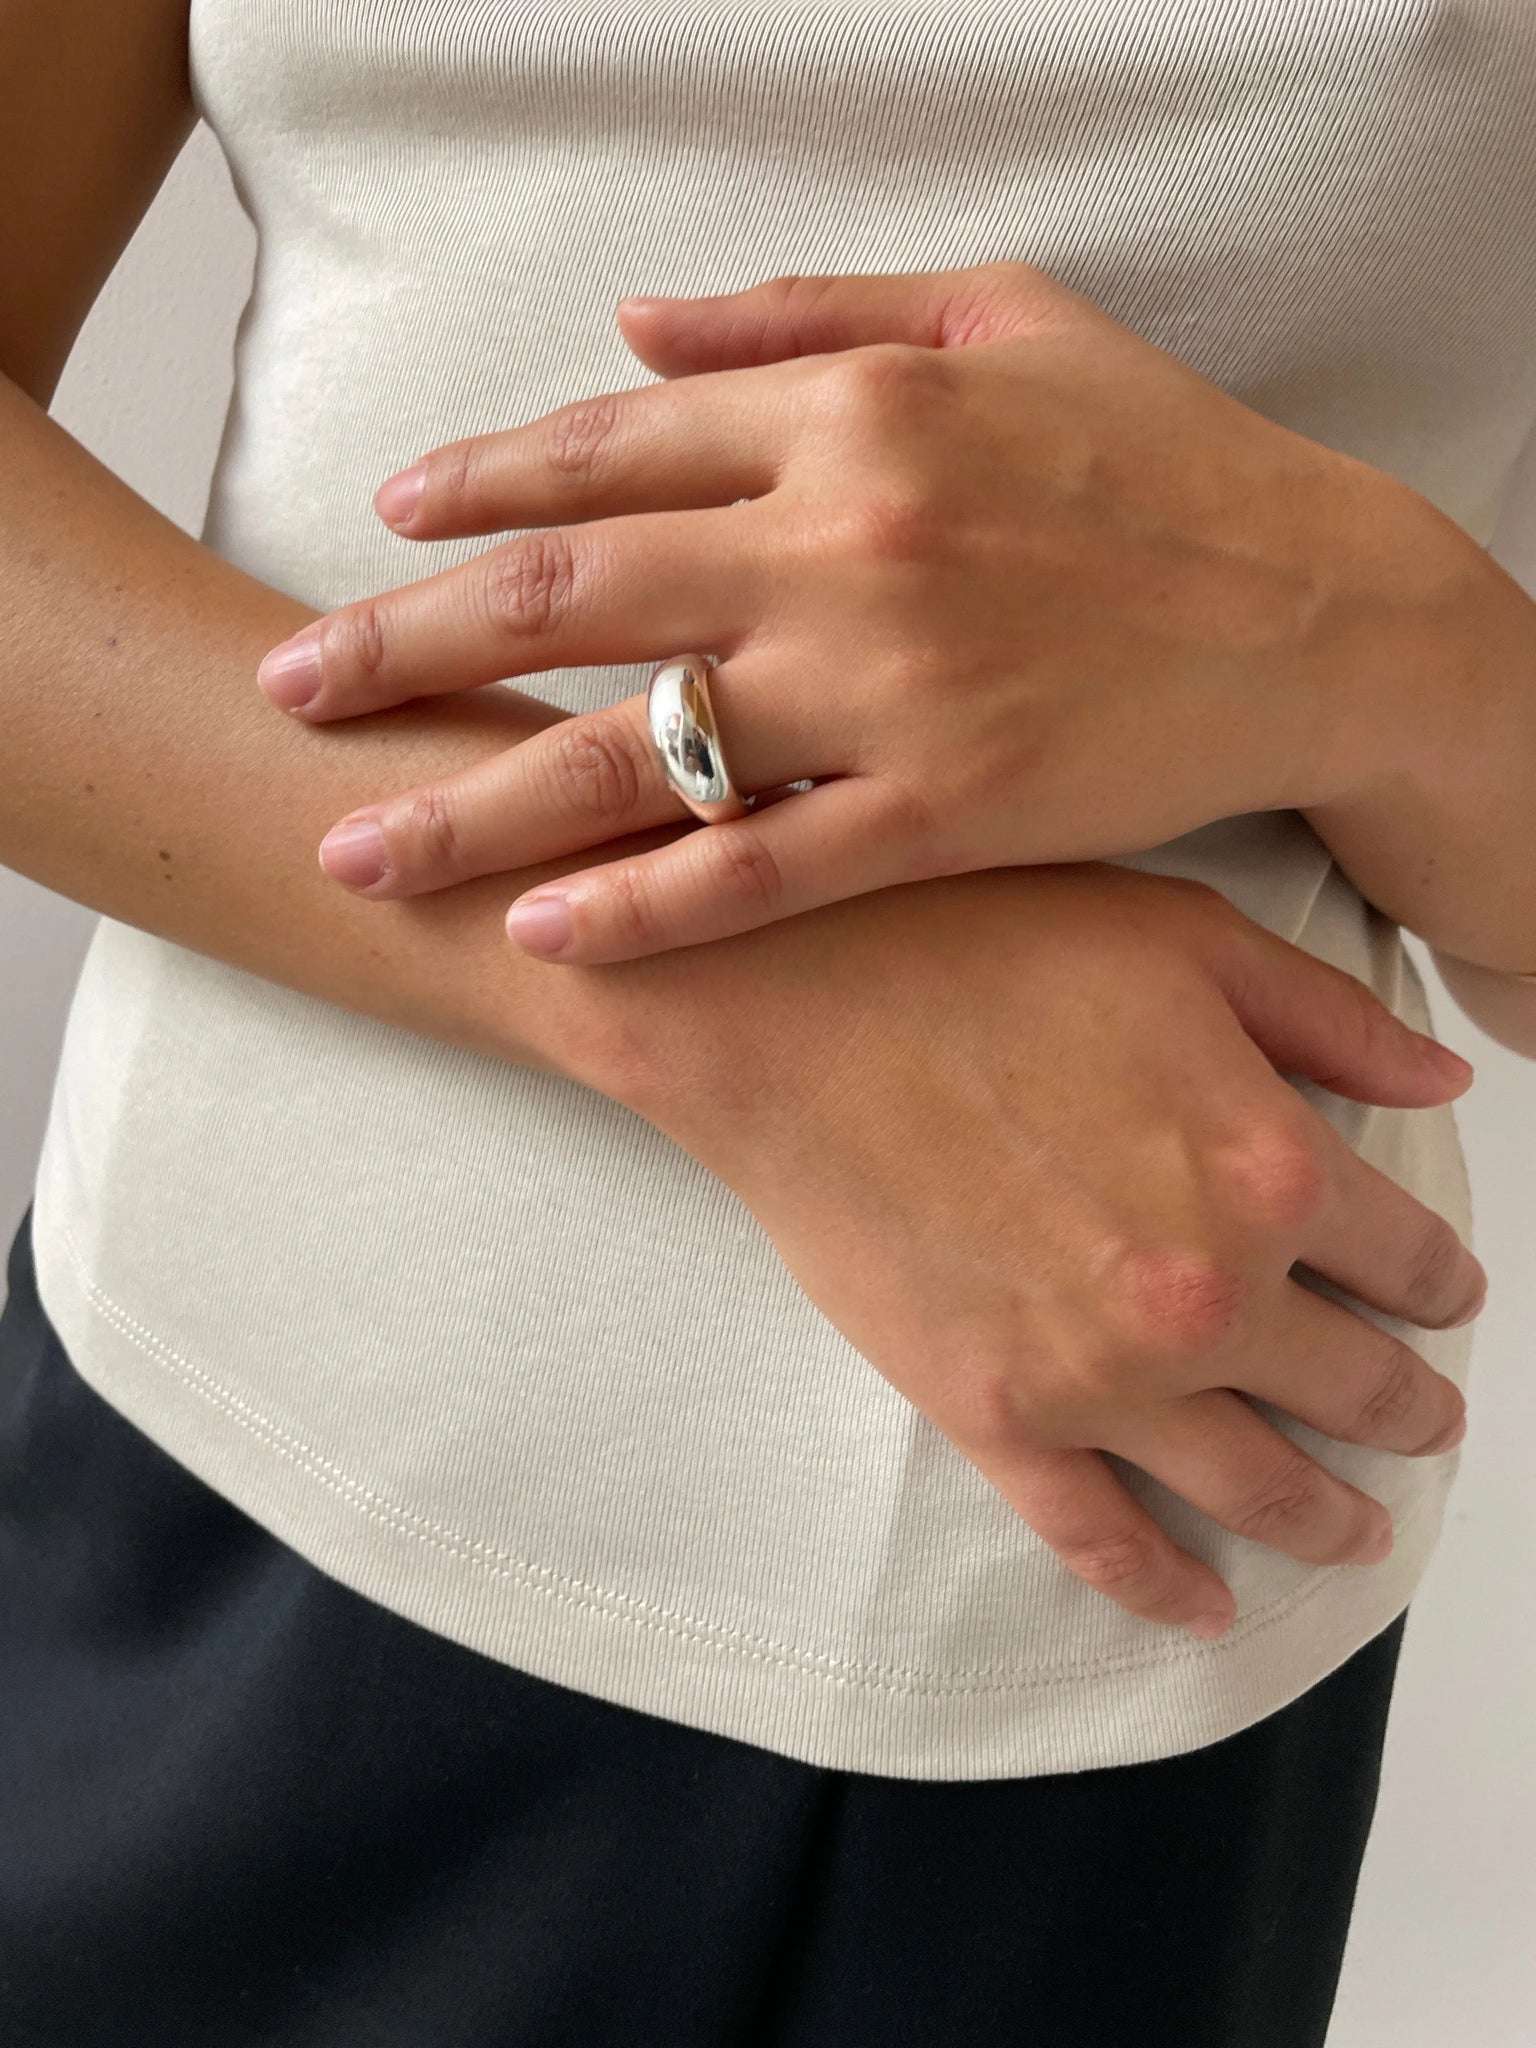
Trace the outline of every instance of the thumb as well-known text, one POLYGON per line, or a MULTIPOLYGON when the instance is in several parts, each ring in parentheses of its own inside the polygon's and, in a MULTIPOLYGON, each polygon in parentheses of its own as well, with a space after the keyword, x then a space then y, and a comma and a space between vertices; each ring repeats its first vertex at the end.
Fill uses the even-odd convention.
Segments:
POLYGON ((1245 1030, 1280 1071, 1301 1076, 1351 1100, 1388 1107, 1427 1107, 1446 1103, 1463 1094, 1473 1078, 1473 1068, 1456 1054, 1400 1020, 1363 983, 1246 920, 1225 936, 1214 965, 1221 985, 1245 1030))
POLYGON ((782 276, 737 292, 688 298, 630 297, 620 302, 616 314, 627 345, 646 365, 666 377, 761 364, 886 342, 941 348, 1003 338, 1038 324, 1046 296, 1064 289, 1022 263, 1000 262, 954 271, 834 276, 782 276))

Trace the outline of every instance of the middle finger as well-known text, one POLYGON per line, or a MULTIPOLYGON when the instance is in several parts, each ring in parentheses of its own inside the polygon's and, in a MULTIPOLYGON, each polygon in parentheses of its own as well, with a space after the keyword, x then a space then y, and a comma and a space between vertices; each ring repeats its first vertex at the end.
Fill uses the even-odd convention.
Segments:
POLYGON ((268 654, 257 674, 262 687, 277 706, 316 721, 366 714, 419 698, 566 667, 666 660, 682 648, 701 648, 723 656, 733 650, 765 607, 767 572, 750 503, 703 511, 659 513, 539 530, 516 536, 468 563, 332 613, 268 654))
POLYGON ((1449 1328, 1469 1321, 1481 1310, 1487 1281, 1480 1263, 1461 1241, 1451 1224, 1380 1170, 1363 1160, 1333 1127, 1320 1118, 1316 1135, 1326 1173, 1325 1199, 1308 1219, 1295 1252, 1301 1263, 1371 1306, 1425 1329, 1449 1328))

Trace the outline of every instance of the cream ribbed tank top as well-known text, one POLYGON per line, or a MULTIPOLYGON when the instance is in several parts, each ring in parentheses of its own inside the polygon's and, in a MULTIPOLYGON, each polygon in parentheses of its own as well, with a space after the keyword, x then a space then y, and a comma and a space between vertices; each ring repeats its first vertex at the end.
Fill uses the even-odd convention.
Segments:
MULTIPOLYGON (((932 1778, 1024 1774, 1150 1758, 1209 1742, 1277 1708, 1337 1664, 1406 1605, 1435 1537, 1455 1460, 1413 1462, 1296 1434, 1395 1513, 1398 1547, 1383 1567, 1316 1570, 1221 1532, 1147 1481, 1142 1496, 1234 1585, 1240 1620, 1216 1645, 1140 1623, 1084 1589, 796 1290, 754 1221, 715 1179, 639 1120, 587 1090, 364 1020, 108 920, 96 932, 72 1010, 38 1187, 34 1229, 43 1300, 86 1379, 171 1453, 322 1568, 414 1621, 545 1678, 821 1764, 932 1778), (694 1305, 680 1329, 653 1284, 665 1246, 670 1295, 694 1305)), ((1536 410, 1536 13, 1527 0, 461 0, 193 0, 194 82, 260 237, 206 538, 221 554, 321 608, 414 578, 484 544, 409 548, 372 515, 376 482, 435 442, 532 418, 573 397, 645 381, 611 319, 624 293, 734 289, 776 273, 939 268, 1010 256, 1040 264, 1274 418, 1403 476, 1484 539, 1536 410)), ((1426 1014, 1394 929, 1365 907, 1300 819, 1280 814, 1205 830, 1144 863, 1210 881, 1273 929, 1360 975, 1416 1023, 1426 1014)), ((1451 1116, 1327 1104, 1351 1142, 1465 1229, 1466 1185, 1451 1116)), ((558 672, 546 693, 573 709, 616 701, 644 680, 627 668, 558 672)), ((1440 1368, 1464 1377, 1465 1334, 1416 1338, 1440 1368)))

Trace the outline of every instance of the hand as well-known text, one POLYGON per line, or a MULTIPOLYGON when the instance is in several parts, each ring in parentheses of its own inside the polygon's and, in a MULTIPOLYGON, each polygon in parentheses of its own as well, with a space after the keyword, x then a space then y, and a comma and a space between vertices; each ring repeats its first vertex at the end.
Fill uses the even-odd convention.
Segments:
MULTIPOLYGON (((711 300, 627 303, 621 317, 632 346, 668 380, 570 405, 514 431, 445 448, 381 489, 377 504, 402 534, 421 539, 531 528, 466 565, 336 613, 269 656, 262 677, 274 699, 316 721, 561 666, 658 660, 689 649, 718 655, 715 691, 729 762, 742 789, 767 792, 809 778, 816 787, 645 856, 588 868, 523 900, 510 926, 528 949, 569 962, 610 960, 715 937, 903 880, 993 866, 1106 856, 1152 846, 1221 816, 1325 802, 1388 770, 1408 714, 1380 708, 1409 670, 1402 643, 1429 578, 1407 488, 1268 422, 1044 274, 1008 262, 950 274, 787 280, 711 300)), ((375 897, 409 896, 470 877, 564 857, 683 814, 658 767, 637 696, 465 773, 359 810, 326 843, 327 872, 375 897)))
POLYGON ((1352 1098, 1408 1106, 1446 1102, 1467 1085, 1467 1066, 1396 1020, 1360 984, 1251 924, 1215 893, 1192 883, 1095 867, 1002 871, 889 890, 709 947, 685 980, 666 959, 581 975, 613 996, 619 1024, 612 1056, 582 1076, 645 1115, 719 1175, 750 1207, 809 1296, 871 1363, 946 1434, 1074 1572, 1140 1616, 1216 1634, 1233 1618, 1232 1596, 1211 1568, 1174 1544, 1101 1455, 1125 1458, 1231 1530, 1317 1565, 1374 1562, 1391 1547, 1386 1510, 1331 1474, 1252 1404, 1264 1401, 1331 1437, 1413 1456, 1448 1450, 1462 1430, 1463 1399, 1453 1384, 1382 1328, 1297 1282, 1298 1263, 1373 1307, 1429 1328, 1466 1321, 1482 1302, 1482 1271, 1446 1223, 1365 1162, 1275 1068, 1311 1077, 1352 1098))

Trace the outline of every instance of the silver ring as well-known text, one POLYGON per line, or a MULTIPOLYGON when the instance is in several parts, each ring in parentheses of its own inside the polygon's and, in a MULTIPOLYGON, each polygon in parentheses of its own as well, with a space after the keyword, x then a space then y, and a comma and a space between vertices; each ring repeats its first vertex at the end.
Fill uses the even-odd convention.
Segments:
POLYGON ((674 656, 653 673, 646 696, 649 729, 669 782, 685 806, 704 823, 724 823, 744 815, 752 803, 737 791, 725 761, 710 692, 709 665, 703 656, 691 653, 674 656))

